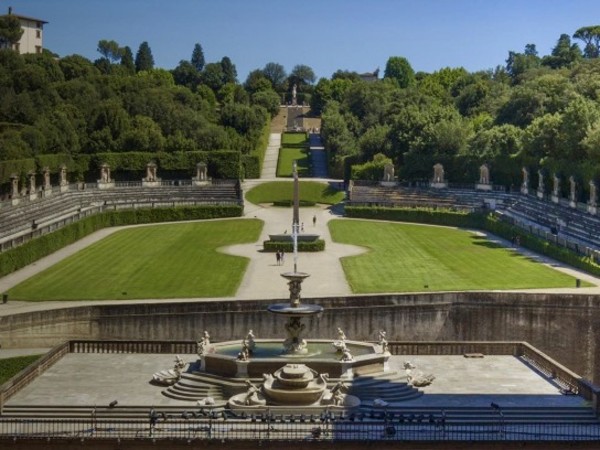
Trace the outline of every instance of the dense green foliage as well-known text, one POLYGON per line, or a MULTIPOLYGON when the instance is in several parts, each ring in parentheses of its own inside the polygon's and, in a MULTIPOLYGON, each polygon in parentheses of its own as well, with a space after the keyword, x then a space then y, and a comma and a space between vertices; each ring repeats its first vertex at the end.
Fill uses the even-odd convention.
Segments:
MULTIPOLYGON (((131 49, 111 40, 102 39, 98 44, 99 59, 93 62, 76 54, 57 59, 50 54, 22 55, 6 48, 0 51, 0 190, 7 191, 9 178, 13 173, 20 177, 32 170, 40 170, 47 165, 55 175, 63 163, 67 165, 71 180, 97 177, 95 163, 103 153, 103 158, 127 160, 129 156, 116 156, 122 153, 144 153, 150 156, 145 162, 136 161, 136 168, 149 162, 169 159, 164 155, 177 155, 183 153, 230 151, 238 153, 237 157, 226 156, 238 167, 224 170, 217 164, 209 164, 209 176, 238 178, 242 161, 248 176, 258 176, 264 151, 258 147, 266 144, 263 131, 270 121, 269 116, 278 112, 280 96, 267 85, 249 92, 237 83, 235 66, 228 57, 223 57, 220 62, 205 64, 201 46, 196 44, 190 61, 184 61, 172 71, 154 68, 150 47, 146 41, 140 45, 134 61, 131 49)), ((181 166, 177 169, 192 173, 195 166, 181 166)), ((205 155, 201 158, 209 161, 222 159, 205 155)), ((119 180, 118 170, 131 170, 111 167, 119 180)), ((173 156, 182 162, 187 158, 173 156)), ((158 172, 165 168, 158 163, 158 172)), ((189 160, 197 159, 190 155, 189 160)))
MULTIPOLYGON (((561 35, 549 55, 539 56, 534 44, 528 44, 523 52, 510 51, 505 64, 488 71, 470 73, 462 68, 446 68, 430 73, 417 73, 412 77, 409 63, 404 58, 390 57, 384 79, 368 83, 349 73, 337 73, 330 79, 320 79, 314 89, 311 102, 314 112, 322 114, 321 136, 330 155, 331 173, 335 176, 350 176, 347 165, 369 162, 377 152, 392 159, 401 180, 430 180, 434 163, 443 163, 448 180, 456 183, 475 182, 478 178, 478 170, 482 163, 489 164, 492 183, 517 186, 521 183, 521 167, 528 167, 531 173, 530 184, 536 185, 538 168, 549 174, 556 172, 566 178, 572 175, 579 181, 578 200, 587 200, 588 180, 600 178, 600 60, 597 55, 600 41, 600 27, 583 27, 572 36, 586 45, 584 51, 566 34, 561 35)), ((562 183, 565 197, 568 183, 562 183)))
POLYGON ((390 208, 368 207, 345 207, 345 213, 347 217, 408 222, 481 229, 511 241, 517 235, 520 239, 520 245, 535 252, 565 263, 597 276, 600 276, 600 266, 589 257, 575 253, 571 250, 557 245, 551 242, 528 233, 522 229, 501 221, 491 214, 475 213, 438 208, 390 208))
POLYGON ((40 358, 43 355, 29 355, 27 356, 23 356, 0 359, 0 386, 24 369, 40 358))
POLYGON ((238 217, 242 215, 243 207, 234 205, 223 205, 219 206, 207 205, 206 206, 163 208, 124 210, 106 212, 88 217, 51 233, 36 238, 20 246, 0 254, 0 276, 6 275, 38 260, 102 228, 113 226, 188 220, 208 219, 228 217, 238 217))
MULTIPOLYGON (((293 181, 277 181, 260 184, 250 189, 246 194, 246 199, 254 204, 269 203, 276 203, 290 205, 293 197, 293 181)), ((334 188, 328 184, 324 183, 308 181, 301 181, 299 188, 299 196, 301 202, 305 202, 325 204, 336 204, 343 200, 345 193, 334 188)))
POLYGON ((231 220, 181 223, 121 229, 10 289, 9 294, 12 299, 32 301, 93 299, 182 298, 228 296, 235 295, 248 263, 248 259, 223 253, 217 249, 230 245, 254 242, 258 239, 264 223, 256 218, 231 220))
POLYGON ((498 289, 516 289, 562 287, 575 287, 575 278, 557 271, 512 250, 490 241, 485 237, 467 230, 434 226, 372 221, 334 220, 328 223, 333 241, 367 247, 369 251, 361 255, 342 258, 342 267, 354 293, 383 292, 498 289))
MULTIPOLYGON (((266 252, 270 252, 283 251, 287 253, 293 253, 293 243, 289 242, 273 241, 268 240, 263 242, 263 250, 266 252)), ((317 241, 311 242, 298 241, 297 246, 299 252, 317 252, 325 250, 325 241, 319 238, 317 241)))

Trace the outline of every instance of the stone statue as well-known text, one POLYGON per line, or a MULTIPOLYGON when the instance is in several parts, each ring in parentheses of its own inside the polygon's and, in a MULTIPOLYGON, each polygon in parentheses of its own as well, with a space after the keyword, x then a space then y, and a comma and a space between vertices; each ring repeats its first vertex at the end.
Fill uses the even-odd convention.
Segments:
POLYGON ((202 162, 201 162, 196 165, 196 177, 198 181, 206 181, 207 179, 207 167, 206 163, 202 162))
POLYGON ((292 104, 295 105, 297 104, 297 86, 295 83, 292 88, 292 104))
POLYGON ((558 197, 560 192, 560 178, 555 174, 554 173, 553 182, 553 195, 558 197))
POLYGON ((61 165, 60 171, 59 182, 60 186, 65 186, 68 184, 67 175, 67 169, 65 165, 63 165, 62 167, 61 165))
POLYGON ((570 201, 572 202, 576 202, 576 182, 574 177, 572 176, 569 177, 570 189, 570 201))
POLYGON ((354 360, 353 356, 349 350, 347 348, 343 350, 341 361, 345 362, 349 362, 354 361, 354 360))
POLYGON ((158 181, 157 176, 157 167, 155 163, 148 163, 146 166, 146 176, 145 181, 150 182, 154 182, 158 181))
POLYGON ((247 334, 246 338, 245 339, 245 344, 247 347, 250 354, 252 354, 256 346, 255 337, 252 329, 250 329, 247 334))
POLYGON ((346 336, 343 330, 339 327, 337 329, 337 339, 341 341, 346 341, 346 336))
POLYGON ((102 183, 106 183, 110 182, 110 168, 107 164, 103 164, 100 169, 100 178, 99 182, 102 183))
POLYGON ((405 362, 404 366, 407 378, 407 382, 412 385, 417 387, 421 387, 426 386, 430 384, 434 381, 435 377, 434 375, 430 374, 425 375, 422 371, 418 370, 414 370, 417 368, 409 362, 405 362))
POLYGON ((208 350, 208 348, 210 344, 210 337, 209 333, 205 330, 202 337, 197 343, 197 352, 198 356, 203 356, 208 350))
POLYGON ((388 342, 386 339, 386 335, 387 335, 386 331, 380 329, 379 334, 379 345, 380 345, 382 349, 382 353, 387 354, 389 354, 389 347, 388 342))
POLYGON ((174 366, 173 370, 180 375, 184 368, 186 364, 182 358, 178 355, 176 355, 175 358, 174 362, 174 366))
POLYGON ((31 171, 33 172, 29 172, 28 177, 29 175, 29 190, 30 194, 31 194, 35 193, 36 189, 36 176, 35 172, 31 171))
POLYGON ((164 385, 171 385, 177 382, 181 378, 181 374, 186 365, 183 359, 177 354, 175 357, 173 369, 163 370, 154 374, 153 375, 153 379, 156 383, 164 385))
POLYGON ((11 177, 11 197, 16 199, 19 195, 19 179, 17 175, 13 174, 11 177))
POLYGON ((248 345, 245 339, 242 342, 242 348, 241 352, 239 352, 237 356, 237 360, 242 361, 248 361, 250 358, 250 353, 248 345))
POLYGON ((48 167, 44 167, 43 172, 44 185, 44 189, 46 190, 50 189, 51 185, 50 178, 50 171, 48 167))
POLYGON ((388 163, 384 165, 384 170, 383 181, 390 182, 394 181, 394 176, 395 178, 394 171, 394 165, 390 163, 388 163))
POLYGON ((593 206, 597 206, 597 197, 596 184, 593 180, 589 182, 590 190, 590 195, 589 204, 593 206))
POLYGON ((490 184, 489 168, 488 168, 487 164, 484 164, 480 166, 480 178, 479 183, 482 184, 490 184))
POLYGON ((433 182, 436 183, 444 183, 445 181, 444 169, 442 164, 438 163, 433 166, 434 172, 433 182))
POLYGON ((335 385, 331 388, 332 400, 334 406, 344 406, 345 393, 348 389, 342 380, 335 385))
POLYGON ((523 178, 522 187, 524 189, 528 189, 529 187, 529 171, 527 168, 523 167, 522 170, 522 174, 523 178))
POLYGON ((245 382, 247 386, 247 390, 244 397, 243 404, 247 406, 254 405, 260 405, 265 403, 265 401, 259 398, 260 388, 254 385, 248 378, 245 382))

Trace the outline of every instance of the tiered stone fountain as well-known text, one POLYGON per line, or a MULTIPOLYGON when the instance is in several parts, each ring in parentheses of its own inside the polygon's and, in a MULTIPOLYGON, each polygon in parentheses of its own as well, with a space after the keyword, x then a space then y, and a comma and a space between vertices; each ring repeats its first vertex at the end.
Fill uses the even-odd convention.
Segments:
POLYGON ((419 391, 407 385, 400 376, 387 373, 387 362, 390 356, 386 346, 348 340, 338 331, 339 340, 307 339, 304 335, 305 325, 302 320, 314 318, 323 312, 323 306, 301 303, 301 284, 310 274, 297 271, 298 201, 298 173, 294 169, 294 214, 292 228, 294 247, 294 271, 281 274, 289 283, 289 303, 278 303, 267 306, 268 312, 288 318, 284 327, 288 337, 284 339, 255 339, 251 331, 243 341, 233 341, 211 344, 207 332, 199 345, 199 363, 191 365, 175 384, 164 391, 165 395, 182 400, 193 400, 206 401, 210 393, 220 393, 221 405, 236 410, 249 410, 264 407, 282 407, 351 408, 359 406, 361 401, 357 396, 348 394, 348 386, 344 383, 353 384, 354 378, 369 375, 372 384, 379 375, 384 384, 394 384, 387 388, 406 399, 421 395, 419 391))

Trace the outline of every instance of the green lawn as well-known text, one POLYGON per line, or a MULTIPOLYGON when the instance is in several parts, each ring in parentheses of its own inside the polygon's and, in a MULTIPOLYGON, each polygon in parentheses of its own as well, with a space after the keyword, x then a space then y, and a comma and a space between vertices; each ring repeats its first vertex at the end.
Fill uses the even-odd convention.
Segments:
POLYGON ((308 149, 298 148, 280 148, 277 167, 277 177, 292 177, 293 173, 293 161, 297 160, 297 168, 299 176, 311 176, 310 165, 310 152, 308 149))
POLYGON ((170 298, 214 297, 234 295, 241 281, 248 263, 246 258, 227 255, 217 252, 217 248, 231 244, 255 242, 259 238, 263 221, 238 219, 217 221, 171 224, 130 228, 119 231, 81 251, 9 290, 10 299, 32 301, 55 300, 170 298))
POLYGON ((306 133, 297 133, 285 132, 282 136, 282 140, 281 142, 282 146, 308 146, 308 138, 306 133))
POLYGON ((499 246, 469 231, 450 228, 398 223, 346 220, 333 220, 328 224, 334 241, 368 247, 371 251, 362 255, 342 258, 342 265, 353 292, 360 293, 458 290, 470 290, 575 287, 575 278, 564 274, 518 254, 511 249, 499 246))
MULTIPOLYGON (((293 197, 293 181, 277 181, 275 182, 269 182, 258 185, 249 190, 246 194, 246 199, 255 204, 291 201, 293 197)), ((335 205, 344 199, 344 192, 331 188, 328 184, 324 183, 309 181, 301 181, 299 186, 300 200, 309 202, 335 205)))
POLYGON ((0 360, 0 386, 22 370, 34 362, 38 359, 44 355, 29 355, 27 356, 23 356, 1 359, 0 360))

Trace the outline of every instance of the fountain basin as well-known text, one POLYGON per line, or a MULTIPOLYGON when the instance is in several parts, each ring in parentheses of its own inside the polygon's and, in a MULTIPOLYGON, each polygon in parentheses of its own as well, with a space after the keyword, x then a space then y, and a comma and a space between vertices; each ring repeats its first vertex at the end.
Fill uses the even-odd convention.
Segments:
POLYGON ((294 405, 310 405, 317 404, 321 399, 327 387, 327 383, 325 379, 319 376, 317 372, 302 364, 289 364, 277 370, 272 376, 266 378, 262 388, 264 394, 269 400, 269 404, 294 405))
POLYGON ((354 341, 346 341, 346 346, 354 357, 354 361, 342 361, 342 356, 332 345, 332 340, 308 340, 308 352, 302 355, 282 354, 282 340, 268 339, 257 339, 255 349, 248 361, 241 361, 236 358, 241 349, 241 344, 238 340, 211 344, 211 352, 202 356, 202 367, 205 372, 219 376, 243 378, 248 377, 262 378, 264 374, 272 374, 285 365, 291 363, 303 364, 320 374, 328 374, 332 378, 351 378, 356 375, 362 375, 384 371, 384 364, 389 356, 378 352, 376 344, 354 341))

